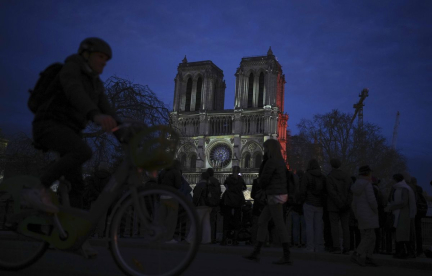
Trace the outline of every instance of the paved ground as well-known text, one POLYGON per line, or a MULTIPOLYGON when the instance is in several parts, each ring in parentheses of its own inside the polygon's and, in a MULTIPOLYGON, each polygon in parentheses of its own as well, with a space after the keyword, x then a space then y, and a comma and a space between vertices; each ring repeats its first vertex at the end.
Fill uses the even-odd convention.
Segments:
MULTIPOLYGON (((317 271, 326 275, 348 275, 352 276, 361 275, 373 276, 387 274, 393 276, 405 276, 410 275, 421 276, 432 275, 432 260, 423 256, 413 259, 401 260, 395 259, 388 255, 375 255, 376 260, 381 266, 377 268, 363 267, 350 263, 350 255, 336 255, 325 252, 319 253, 312 253, 296 248, 291 249, 293 262, 291 266, 279 266, 271 264, 283 254, 281 248, 271 247, 263 248, 260 262, 256 263, 243 259, 242 256, 248 254, 252 250, 252 246, 222 246, 217 245, 201 245, 196 258, 190 267, 183 275, 198 276, 206 276, 219 275, 228 276, 233 275, 237 276, 246 275, 250 276, 259 275, 286 275, 290 272, 297 276, 306 275, 317 275, 317 271)), ((77 255, 54 250, 49 250, 40 260, 30 267, 17 272, 0 271, 0 276, 43 275, 102 275, 106 276, 117 275, 123 275, 114 262, 104 240, 100 239, 92 239, 91 244, 97 248, 100 254, 96 260, 87 260, 77 255)))
MULTIPOLYGON (((311 275, 316 276, 318 272, 322 275, 346 276, 380 276, 384 275, 399 276, 413 275, 418 276, 431 276, 432 259, 420 258, 413 260, 403 260, 393 261, 390 256, 378 256, 377 260, 383 264, 379 268, 361 267, 349 261, 349 256, 343 255, 334 255, 327 253, 308 253, 297 250, 292 250, 293 260, 293 265, 276 266, 270 263, 280 256, 280 248, 264 248, 260 262, 256 263, 245 260, 241 256, 251 250, 251 246, 225 247, 217 245, 202 245, 194 262, 183 275, 188 276, 228 276, 233 275, 237 276, 280 275, 290 275, 302 276, 311 275)), ((96 260, 87 260, 77 255, 51 250, 34 265, 21 271, 15 272, 0 271, 0 275, 5 276, 53 275, 66 276, 79 275, 108 276, 123 275, 114 262, 108 250, 99 241, 93 242, 100 254, 96 260)))

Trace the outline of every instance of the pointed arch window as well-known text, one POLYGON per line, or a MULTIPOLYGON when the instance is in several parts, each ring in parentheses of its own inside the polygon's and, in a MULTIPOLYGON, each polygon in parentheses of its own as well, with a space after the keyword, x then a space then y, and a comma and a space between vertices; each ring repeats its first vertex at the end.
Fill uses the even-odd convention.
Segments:
POLYGON ((202 94, 202 79, 200 76, 197 81, 197 87, 196 98, 195 111, 196 111, 200 110, 202 94))
POLYGON ((187 82, 186 93, 186 98, 185 111, 190 111, 191 98, 192 90, 192 78, 189 78, 187 82))
POLYGON ((252 72, 249 76, 249 81, 248 94, 248 98, 247 107, 249 108, 253 107, 253 92, 254 76, 252 72))
POLYGON ((258 107, 262 107, 264 106, 264 102, 263 98, 264 94, 264 74, 262 71, 259 76, 259 86, 258 103, 258 107))
POLYGON ((250 168, 250 162, 251 164, 250 160, 251 162, 251 157, 250 153, 246 153, 244 160, 244 168, 250 168))

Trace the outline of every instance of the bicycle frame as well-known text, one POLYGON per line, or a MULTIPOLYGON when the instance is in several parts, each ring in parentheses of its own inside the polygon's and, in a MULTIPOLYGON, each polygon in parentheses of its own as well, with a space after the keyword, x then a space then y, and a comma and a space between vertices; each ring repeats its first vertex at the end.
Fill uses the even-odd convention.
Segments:
MULTIPOLYGON (((78 249, 96 226, 103 214, 115 203, 124 187, 128 189, 113 208, 111 214, 114 214, 116 210, 127 197, 132 196, 135 206, 138 207, 139 203, 137 194, 138 186, 143 185, 137 167, 134 166, 128 157, 128 145, 124 145, 125 158, 119 167, 114 173, 100 195, 94 203, 89 211, 69 206, 69 197, 66 185, 60 180, 59 191, 62 202, 59 206, 60 212, 54 216, 33 210, 27 210, 21 211, 14 215, 14 220, 21 221, 18 225, 17 231, 24 235, 43 240, 49 243, 59 249, 78 249), (52 231, 48 234, 43 231, 33 231, 35 225, 42 227, 52 227, 52 231)), ((135 208, 139 217, 144 223, 148 221, 140 208, 135 208)), ((31 178, 24 176, 27 186, 33 186, 38 184, 36 179, 32 179, 32 183, 28 183, 31 178)), ((23 187, 24 179, 18 177, 18 181, 22 183, 19 191, 23 187)), ((107 225, 110 225, 111 217, 110 217, 107 225)))

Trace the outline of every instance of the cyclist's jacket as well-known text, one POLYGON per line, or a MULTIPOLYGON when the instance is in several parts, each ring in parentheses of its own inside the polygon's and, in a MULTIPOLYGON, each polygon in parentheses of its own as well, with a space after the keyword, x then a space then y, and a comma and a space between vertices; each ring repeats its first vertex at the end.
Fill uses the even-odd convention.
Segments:
POLYGON ((82 56, 77 54, 74 54, 66 58, 64 65, 60 72, 55 79, 55 85, 52 86, 54 96, 52 100, 48 101, 40 108, 36 114, 33 122, 52 120, 62 123, 76 130, 81 130, 86 127, 88 120, 90 120, 97 114, 101 113, 110 115, 116 118, 115 113, 110 104, 108 98, 104 92, 104 86, 97 73, 93 72, 82 56))

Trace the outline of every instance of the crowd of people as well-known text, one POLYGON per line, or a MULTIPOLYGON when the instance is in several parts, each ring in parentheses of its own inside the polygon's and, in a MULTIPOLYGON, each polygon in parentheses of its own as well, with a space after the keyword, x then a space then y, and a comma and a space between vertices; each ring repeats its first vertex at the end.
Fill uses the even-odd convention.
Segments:
MULTIPOLYGON (((380 180, 374 177, 371 167, 367 165, 359 167, 357 176, 351 176, 343 170, 343 165, 339 159, 330 159, 331 171, 326 175, 321 169, 322 165, 315 159, 310 160, 305 171, 298 170, 294 173, 288 170, 280 153, 279 142, 271 139, 264 142, 264 154, 257 179, 253 181, 251 196, 254 200, 251 220, 253 251, 244 258, 257 262, 262 247, 276 236, 283 249, 282 257, 274 264, 290 264, 290 247, 297 247, 309 252, 328 252, 334 254, 351 254, 351 260, 361 266, 377 266, 373 254, 392 254, 394 258, 415 258, 423 253, 421 223, 421 218, 426 216, 428 206, 422 188, 417 185, 417 180, 406 172, 393 174, 389 191, 381 188, 380 180)), ((210 168, 203 172, 200 180, 193 191, 193 200, 203 224, 203 234, 202 243, 218 243, 222 246, 239 244, 239 236, 242 208, 245 203, 244 193, 246 184, 241 175, 240 167, 234 166, 231 173, 222 184, 214 176, 214 170, 210 168), (217 217, 218 211, 223 216, 222 239, 217 241, 217 217), (208 197, 211 185, 216 188, 213 194, 221 200, 209 205, 208 197), (225 185, 225 191, 221 193, 221 184, 225 185)))

